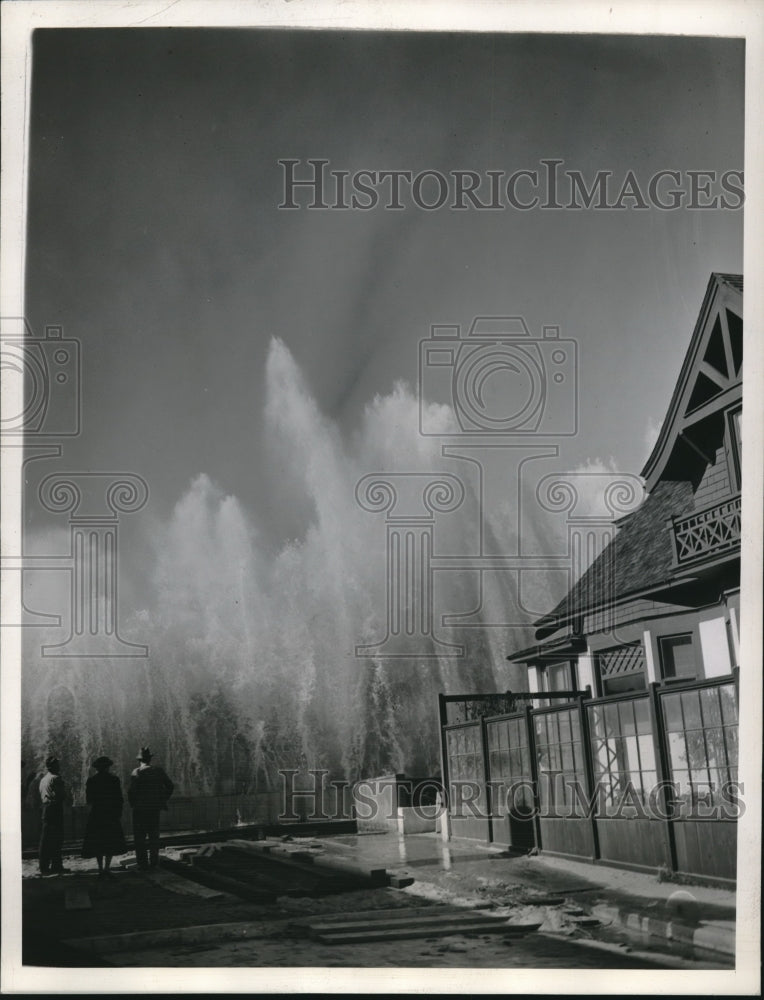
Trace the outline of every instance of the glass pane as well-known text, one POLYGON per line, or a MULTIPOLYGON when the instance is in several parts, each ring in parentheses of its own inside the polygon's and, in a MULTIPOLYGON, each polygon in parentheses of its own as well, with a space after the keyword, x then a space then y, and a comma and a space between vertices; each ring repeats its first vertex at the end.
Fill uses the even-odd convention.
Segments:
POLYGON ((620 732, 625 736, 629 736, 636 733, 636 726, 634 716, 634 708, 632 702, 626 702, 619 705, 620 732))
POLYGON ((504 745, 511 747, 514 747, 519 745, 521 741, 520 736, 520 727, 519 720, 511 720, 506 727, 506 741, 504 745))
POLYGON ((738 730, 737 726, 730 726, 724 730, 726 742, 727 754, 727 763, 732 767, 737 767, 738 763, 738 730))
POLYGON ((570 690, 569 675, 569 665, 566 663, 551 665, 547 668, 548 688, 549 691, 563 691, 570 690))
POLYGON ((599 737, 604 735, 604 725, 603 714, 599 706, 592 706, 588 708, 588 718, 590 730, 593 737, 599 737))
POLYGON ((637 733, 650 733, 652 729, 648 699, 642 698, 633 702, 636 720, 637 733))
POLYGON ((575 742, 581 739, 580 726, 580 720, 578 711, 569 710, 567 714, 570 720, 572 737, 575 742))
POLYGON ((521 765, 521 752, 519 749, 512 749, 509 751, 508 764, 509 771, 507 772, 513 776, 518 776, 521 772, 522 763, 521 765))
POLYGON ((653 802, 657 794, 656 790, 658 784, 657 773, 652 770, 647 770, 642 773, 642 782, 643 800, 646 804, 650 802, 652 797, 653 802))
POLYGON ((521 749, 521 776, 530 776, 530 755, 527 747, 523 746, 521 749))
POLYGON ((652 735, 640 735, 638 739, 639 743, 640 762, 642 770, 648 770, 652 771, 655 767, 655 758, 654 745, 652 735))
POLYGON ((705 731, 707 754, 708 763, 710 767, 726 767, 727 761, 723 729, 719 728, 710 728, 705 731))
POLYGON ((623 739, 623 744, 625 763, 625 770, 630 771, 639 771, 639 759, 637 749, 637 736, 630 736, 623 739))
POLYGON ((737 702, 737 698, 735 686, 730 684, 718 688, 720 696, 723 722, 727 725, 736 725, 738 721, 737 702))
POLYGON ((693 639, 691 634, 667 637, 660 640, 660 646, 663 677, 694 677, 696 673, 693 639))
POLYGON ((711 779, 708 769, 693 769, 690 773, 690 778, 692 786, 693 801, 696 805, 699 802, 706 804, 708 797, 711 779))
POLYGON ((678 694, 664 695, 661 700, 662 708, 667 732, 680 732, 683 728, 683 722, 681 708, 681 696, 678 694))
POLYGON ((686 738, 688 762, 691 769, 707 767, 706 749, 702 730, 687 731, 686 738))
POLYGON ((676 771, 672 779, 676 792, 674 797, 675 809, 681 812, 689 812, 691 805, 691 793, 689 775, 688 771, 676 771))
POLYGON ((645 675, 641 672, 636 672, 625 675, 613 677, 603 681, 603 693, 608 696, 629 693, 635 691, 640 691, 645 690, 646 686, 645 675))
POLYGON ((607 737, 617 735, 619 731, 618 712, 618 706, 615 704, 607 704, 604 709, 605 721, 605 729, 607 737))
POLYGON ((685 723, 685 728, 689 730, 694 729, 699 729, 702 725, 700 711, 699 691, 689 691, 681 694, 685 723))
POLYGON ((571 739, 571 729, 570 716, 568 712, 564 712, 559 715, 560 738, 562 742, 569 742, 571 739))
POLYGON ((713 687, 701 690, 700 694, 703 719, 705 727, 712 727, 721 725, 721 712, 718 688, 713 687))
POLYGON ((673 773, 676 774, 677 770, 687 766, 687 759, 684 734, 673 732, 668 734, 669 754, 673 773))
POLYGON ((536 741, 537 745, 542 746, 548 742, 547 737, 546 717, 543 715, 539 715, 535 717, 535 727, 536 741))

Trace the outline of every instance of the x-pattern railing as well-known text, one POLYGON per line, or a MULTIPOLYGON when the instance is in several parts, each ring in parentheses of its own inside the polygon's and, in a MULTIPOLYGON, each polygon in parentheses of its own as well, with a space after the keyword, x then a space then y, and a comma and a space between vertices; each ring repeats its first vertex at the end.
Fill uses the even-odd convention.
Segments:
POLYGON ((738 496, 728 501, 681 519, 672 520, 677 566, 702 557, 720 554, 739 546, 741 526, 741 500, 738 496))

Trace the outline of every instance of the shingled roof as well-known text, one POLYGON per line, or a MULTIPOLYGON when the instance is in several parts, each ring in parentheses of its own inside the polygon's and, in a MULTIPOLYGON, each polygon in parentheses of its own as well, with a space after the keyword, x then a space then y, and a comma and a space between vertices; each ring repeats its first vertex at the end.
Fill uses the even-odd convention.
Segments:
POLYGON ((672 575, 673 549, 668 521, 671 516, 680 517, 693 511, 693 489, 689 481, 661 481, 637 510, 622 521, 613 540, 585 572, 568 594, 550 613, 537 621, 538 639, 555 631, 567 620, 603 603, 603 598, 618 600, 670 580, 672 575))

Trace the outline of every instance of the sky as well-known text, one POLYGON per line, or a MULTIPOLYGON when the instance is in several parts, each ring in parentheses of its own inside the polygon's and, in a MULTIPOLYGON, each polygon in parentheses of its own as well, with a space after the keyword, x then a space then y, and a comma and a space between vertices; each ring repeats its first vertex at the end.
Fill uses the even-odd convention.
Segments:
POLYGON ((137 471, 151 484, 151 514, 164 518, 199 472, 256 512, 264 535, 275 542, 303 534, 312 512, 290 489, 289 458, 264 423, 266 357, 273 336, 285 343, 321 413, 350 438, 371 401, 403 380, 416 390, 418 345, 434 323, 469 325, 475 315, 522 315, 535 336, 548 323, 579 344, 580 433, 561 442, 561 461, 574 469, 596 461, 638 473, 666 409, 711 270, 742 271, 742 211, 421 211, 284 211, 282 159, 326 158, 334 170, 538 170, 540 159, 557 158, 588 177, 605 168, 621 179, 631 168, 644 185, 656 170, 737 170, 743 162, 743 42, 729 39, 391 33, 272 30, 41 30, 35 34, 28 195, 27 316, 37 333, 52 323, 82 342, 83 433, 67 446, 67 460, 80 467, 137 471))
MULTIPOLYGON (((63 441, 63 457, 27 465, 26 554, 64 555, 70 546, 67 517, 43 512, 36 494, 43 475, 70 472, 127 472, 142 476, 151 492, 145 510, 119 519, 118 605, 121 637, 151 647, 146 662, 76 658, 65 665, 41 655, 39 632, 28 629, 24 677, 24 737, 31 753, 81 734, 67 752, 85 776, 88 751, 129 754, 136 741, 157 745, 188 789, 214 791, 227 777, 215 761, 232 759, 229 742, 246 733, 250 779, 273 782, 275 764, 303 757, 340 775, 437 772, 436 691, 522 690, 526 680, 506 655, 532 641, 532 622, 555 606, 579 571, 564 549, 566 525, 533 494, 543 473, 640 473, 668 406, 711 272, 742 271, 743 212, 731 209, 549 209, 426 209, 407 196, 401 209, 342 210, 285 209, 283 161, 326 160, 333 171, 490 172, 534 171, 550 159, 591 181, 600 170, 615 178, 610 203, 629 175, 646 191, 657 171, 676 171, 686 193, 691 171, 740 171, 743 163, 743 42, 731 39, 269 30, 47 30, 34 33, 28 167, 26 316, 37 336, 53 325, 81 343, 82 433, 63 441), (538 348, 539 382, 548 388, 542 437, 526 435, 522 448, 486 448, 457 459, 440 451, 449 442, 465 455, 464 440, 419 430, 457 430, 460 360, 419 369, 420 344, 436 325, 469 330, 474 318, 520 317, 537 343, 545 327, 559 327, 559 338, 538 348), (391 627, 384 514, 363 504, 357 483, 375 472, 398 472, 402 514, 422 477, 460 475, 465 502, 435 518, 432 556, 539 554, 560 559, 552 568, 504 573, 437 564, 432 585, 435 640, 422 633, 397 659, 375 646, 391 627), (534 463, 517 463, 542 445, 557 451, 534 463), (458 663, 442 643, 459 639, 466 648, 458 663), (475 457, 483 463, 485 492, 480 494, 475 457)), ((63 616, 48 642, 65 641, 69 608, 68 573, 25 573, 27 607, 63 616)), ((517 410, 528 385, 508 348, 498 370, 480 369, 478 403, 517 410)), ((600 499, 578 478, 589 515, 600 499)))

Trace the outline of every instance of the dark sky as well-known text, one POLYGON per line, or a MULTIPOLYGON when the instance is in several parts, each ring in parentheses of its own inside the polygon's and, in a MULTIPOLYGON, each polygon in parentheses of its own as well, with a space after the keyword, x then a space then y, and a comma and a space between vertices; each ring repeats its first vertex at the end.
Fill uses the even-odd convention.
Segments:
POLYGON ((196 474, 203 471, 257 514, 274 537, 299 531, 304 512, 272 487, 275 456, 263 439, 264 362, 271 336, 284 339, 321 410, 349 435, 375 394, 388 394, 398 378, 416 386, 418 344, 434 322, 468 324, 476 314, 523 314, 534 334, 549 323, 580 344, 581 433, 564 444, 563 459, 572 469, 596 458, 638 472, 668 403, 711 270, 742 271, 742 211, 401 211, 282 211, 282 158, 326 157, 334 169, 536 170, 542 158, 557 157, 588 175, 605 168, 621 179, 630 168, 644 184, 656 170, 741 170, 743 161, 743 42, 728 39, 384 33, 274 30, 37 30, 34 41, 26 284, 28 317, 37 331, 56 323, 83 343, 83 434, 66 448, 72 467, 139 471, 151 484, 153 511, 163 517, 196 474))

